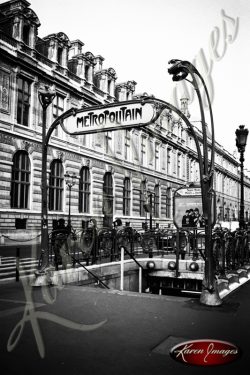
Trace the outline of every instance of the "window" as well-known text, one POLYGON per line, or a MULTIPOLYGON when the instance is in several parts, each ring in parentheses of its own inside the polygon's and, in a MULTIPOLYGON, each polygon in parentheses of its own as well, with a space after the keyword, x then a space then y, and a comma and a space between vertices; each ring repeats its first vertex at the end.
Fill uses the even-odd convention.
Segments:
POLYGON ((18 229, 26 229, 27 225, 27 219, 23 219, 17 218, 15 220, 15 228, 18 229))
POLYGON ((22 125, 28 126, 29 120, 30 97, 30 82, 23 78, 18 77, 18 92, 17 113, 17 122, 22 125))
POLYGON ((55 160, 51 162, 51 167, 49 181, 49 210, 56 211, 58 211, 62 210, 63 187, 63 169, 62 162, 59 160, 55 160))
POLYGON ((154 191, 154 216, 158 218, 159 218, 159 214, 160 210, 159 211, 160 203, 160 186, 158 185, 156 185, 154 191))
POLYGON ((130 179, 126 177, 124 180, 123 195, 123 215, 126 216, 130 215, 130 208, 131 192, 130 183, 130 179))
POLYGON ((129 130, 125 130, 125 153, 124 157, 125 155, 125 160, 130 160, 130 149, 131 143, 130 132, 129 130))
POLYGON ((13 160, 12 174, 11 189, 11 208, 25 209, 28 208, 29 195, 30 181, 30 163, 28 153, 25 151, 19 151, 14 154, 13 160))
POLYGON ((81 171, 80 172, 79 191, 79 212, 88 213, 90 212, 90 175, 89 168, 87 167, 82 167, 81 171))
POLYGON ((28 25, 24 25, 23 30, 23 41, 25 44, 29 46, 30 29, 30 26, 28 25))
POLYGON ((104 213, 103 225, 108 227, 112 226, 113 218, 113 185, 112 176, 111 172, 106 172, 104 176, 103 193, 103 215, 104 213))
POLYGON ((107 92, 111 95, 112 94, 111 91, 111 80, 108 80, 107 83, 107 92))
POLYGON ((146 151, 146 139, 143 135, 141 138, 141 164, 144 165, 146 160, 145 161, 146 151))
POLYGON ((109 131, 105 133, 105 153, 107 154, 111 154, 112 152, 112 132, 109 131))
POLYGON ((178 153, 177 156, 177 177, 181 177, 181 154, 178 153))
POLYGON ((171 170, 171 149, 169 148, 167 148, 167 174, 170 174, 171 170))
MULTIPOLYGON (((53 103, 53 121, 55 121, 57 117, 59 117, 64 111, 64 98, 62 96, 58 95, 54 98, 53 103)), ((58 137, 58 127, 57 127, 54 132, 54 135, 58 137)))
POLYGON ((166 195, 166 218, 171 218, 171 188, 167 188, 166 195))
POLYGON ((60 65, 62 65, 63 61, 63 49, 62 47, 58 47, 58 51, 57 60, 60 65))
POLYGON ((159 170, 159 148, 160 146, 157 142, 155 145, 155 169, 156 171, 159 170))
POLYGON ((145 216, 146 212, 145 211, 144 204, 145 204, 146 188, 146 182, 144 181, 142 181, 140 187, 140 216, 145 216))
POLYGON ((84 76, 85 80, 88 81, 89 80, 89 76, 90 66, 89 65, 85 65, 84 76))

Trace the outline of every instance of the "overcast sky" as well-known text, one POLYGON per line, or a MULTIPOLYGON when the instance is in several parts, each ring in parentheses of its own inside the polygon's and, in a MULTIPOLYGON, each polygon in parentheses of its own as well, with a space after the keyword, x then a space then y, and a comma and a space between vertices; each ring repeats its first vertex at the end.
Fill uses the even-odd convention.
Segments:
MULTIPOLYGON (((207 82, 211 98, 215 123, 215 136, 217 141, 232 153, 236 150, 235 143, 235 130, 242 123, 250 130, 250 116, 249 95, 250 71, 249 67, 250 55, 250 1, 246 0, 73 0, 29 0, 31 7, 39 17, 41 24, 38 35, 43 37, 51 33, 65 32, 70 40, 80 39, 84 44, 83 52, 91 51, 95 55, 100 55, 105 58, 104 68, 114 67, 118 77, 117 82, 132 80, 137 82, 136 93, 147 93, 176 105, 174 91, 177 84, 173 82, 167 71, 169 60, 175 58, 187 60, 193 62, 196 58, 198 68, 207 82)), ((199 115, 195 102, 190 105, 191 119, 198 120, 199 115)), ((249 134, 245 165, 250 171, 250 136, 249 134)), ((178 84, 177 93, 180 98, 183 94, 183 88, 178 84)), ((190 90, 189 95, 193 96, 190 90)))

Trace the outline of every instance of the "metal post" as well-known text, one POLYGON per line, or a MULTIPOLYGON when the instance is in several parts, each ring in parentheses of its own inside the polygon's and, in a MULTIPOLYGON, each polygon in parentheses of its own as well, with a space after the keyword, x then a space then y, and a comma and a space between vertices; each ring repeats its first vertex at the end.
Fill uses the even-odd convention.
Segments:
POLYGON ((180 116, 188 126, 194 138, 197 150, 200 173, 200 182, 202 197, 202 205, 205 222, 205 268, 202 293, 201 292, 200 302, 209 305, 220 305, 222 301, 219 296, 217 285, 215 278, 215 272, 213 263, 212 244, 212 193, 213 185, 214 163, 214 149, 215 145, 214 128, 213 116, 210 98, 204 79, 194 65, 187 61, 175 60, 168 62, 173 65, 167 71, 174 76, 171 78, 175 81, 186 80, 192 84, 195 90, 198 99, 201 118, 201 122, 203 139, 203 152, 201 152, 201 147, 196 133, 194 130, 193 126, 185 116, 180 116), (200 83, 201 83, 205 91, 206 98, 208 103, 211 128, 211 161, 208 160, 208 147, 207 126, 202 98, 200 90, 200 83), (189 75, 191 76, 191 80, 185 78, 189 75), (200 82, 198 82, 197 77, 198 77, 200 82))
POLYGON ((246 129, 244 125, 240 125, 238 129, 237 129, 235 133, 236 135, 236 145, 240 154, 240 190, 241 194, 240 199, 240 215, 239 222, 240 230, 244 230, 245 229, 244 208, 244 155, 245 149, 247 142, 248 133, 248 129, 246 129))
POLYGON ((48 220, 47 187, 47 146, 45 141, 46 137, 46 116, 47 108, 52 102, 55 96, 55 93, 47 91, 42 91, 42 89, 39 93, 39 100, 42 106, 43 113, 42 120, 42 179, 41 183, 42 195, 41 220, 41 248, 42 260, 39 272, 40 270, 42 272, 49 263, 48 235, 48 220))
POLYGON ((152 213, 153 209, 152 204, 153 200, 152 199, 152 193, 149 194, 150 202, 150 229, 151 231, 153 227, 152 222, 152 213))
POLYGON ((240 198, 240 213, 239 226, 242 231, 245 227, 244 212, 244 150, 241 150, 240 153, 240 189, 241 193, 240 198))
POLYGON ((139 293, 142 293, 142 269, 143 268, 139 267, 139 293))
POLYGON ((73 172, 73 174, 69 174, 69 172, 66 172, 65 176, 64 174, 66 185, 68 186, 69 190, 69 203, 68 220, 68 228, 71 228, 71 197, 72 187, 75 185, 77 177, 73 172))
POLYGON ((124 248, 123 246, 120 248, 121 252, 121 259, 120 263, 121 269, 120 284, 120 290, 123 291, 124 287, 124 248))
POLYGON ((20 261, 20 248, 16 248, 16 282, 20 281, 19 280, 19 278, 20 274, 19 276, 20 261))
POLYGON ((71 191, 72 187, 73 186, 69 185, 69 205, 68 220, 68 226, 71 227, 71 191))

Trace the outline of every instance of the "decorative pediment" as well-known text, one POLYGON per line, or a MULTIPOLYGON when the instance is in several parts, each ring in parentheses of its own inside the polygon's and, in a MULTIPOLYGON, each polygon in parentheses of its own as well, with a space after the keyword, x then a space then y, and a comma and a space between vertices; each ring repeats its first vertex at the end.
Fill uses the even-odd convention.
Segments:
POLYGON ((92 53, 88 51, 89 52, 87 52, 83 55, 87 61, 88 60, 90 63, 94 63, 94 58, 95 58, 93 54, 92 53))
POLYGON ((50 34, 43 38, 45 40, 55 40, 57 39, 60 45, 65 46, 70 47, 71 45, 70 41, 68 37, 65 33, 61 32, 57 33, 50 34))
POLYGON ((25 10, 24 8, 23 14, 25 18, 29 20, 33 23, 35 23, 38 28, 41 24, 39 19, 36 14, 32 9, 28 8, 26 8, 25 10))
POLYGON ((110 75, 112 78, 116 78, 116 73, 114 69, 113 68, 109 68, 107 71, 108 75, 110 75))

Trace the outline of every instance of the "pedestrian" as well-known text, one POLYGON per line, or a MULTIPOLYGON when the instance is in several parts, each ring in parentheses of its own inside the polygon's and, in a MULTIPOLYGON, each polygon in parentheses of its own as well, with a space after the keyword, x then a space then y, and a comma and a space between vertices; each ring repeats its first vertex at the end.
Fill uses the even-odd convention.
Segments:
POLYGON ((202 216, 199 212, 199 210, 200 209, 196 208, 194 210, 194 223, 195 227, 200 228, 200 227, 204 227, 205 223, 204 224, 204 219, 203 214, 202 216))
POLYGON ((188 208, 185 212, 184 216, 183 214, 182 223, 182 227, 188 227, 189 225, 189 211, 188 208))
POLYGON ((191 209, 189 211, 189 227, 195 227, 195 221, 194 223, 195 215, 194 211, 195 210, 191 209))

